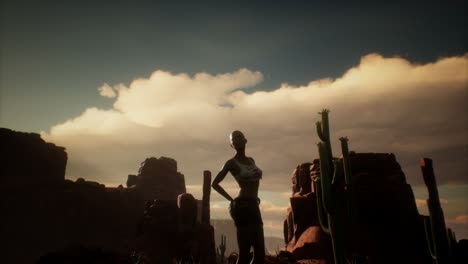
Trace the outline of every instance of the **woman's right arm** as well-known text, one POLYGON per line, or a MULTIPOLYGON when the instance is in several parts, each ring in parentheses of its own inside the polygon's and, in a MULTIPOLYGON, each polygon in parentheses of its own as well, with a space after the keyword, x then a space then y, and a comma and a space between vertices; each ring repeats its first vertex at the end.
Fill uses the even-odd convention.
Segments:
POLYGON ((217 175, 213 181, 212 184, 213 189, 214 189, 220 194, 228 200, 232 202, 233 200, 233 199, 219 184, 225 177, 229 171, 228 166, 228 162, 226 162, 222 169, 217 175))

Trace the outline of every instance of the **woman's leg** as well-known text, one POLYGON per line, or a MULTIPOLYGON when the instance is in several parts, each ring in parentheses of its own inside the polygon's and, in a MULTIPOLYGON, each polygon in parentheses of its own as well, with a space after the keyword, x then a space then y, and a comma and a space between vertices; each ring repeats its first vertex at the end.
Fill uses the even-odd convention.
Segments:
POLYGON ((239 252, 238 261, 237 259, 237 264, 248 264, 250 260, 250 255, 249 257, 250 249, 251 245, 250 240, 249 228, 245 226, 238 226, 237 229, 237 237, 239 252))
POLYGON ((252 228, 255 229, 251 231, 252 239, 252 244, 254 252, 254 260, 251 262, 254 264, 262 264, 264 263, 265 253, 264 234, 263 229, 263 225, 259 224, 260 225, 256 225, 252 228))

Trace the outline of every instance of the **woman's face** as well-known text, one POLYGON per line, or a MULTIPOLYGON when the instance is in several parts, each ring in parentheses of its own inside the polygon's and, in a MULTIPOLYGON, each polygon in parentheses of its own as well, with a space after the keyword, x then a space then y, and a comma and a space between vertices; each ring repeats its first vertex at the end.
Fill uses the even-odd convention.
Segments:
POLYGON ((247 141, 245 138, 245 137, 242 132, 238 131, 233 131, 230 136, 231 144, 232 147, 237 150, 245 149, 245 145, 247 141))

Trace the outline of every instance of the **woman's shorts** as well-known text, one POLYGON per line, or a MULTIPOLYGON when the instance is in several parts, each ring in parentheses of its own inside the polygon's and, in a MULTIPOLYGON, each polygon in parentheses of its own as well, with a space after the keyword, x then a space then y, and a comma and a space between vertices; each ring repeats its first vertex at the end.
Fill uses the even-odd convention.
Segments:
POLYGON ((237 197, 231 203, 230 208, 230 212, 231 216, 234 221, 236 226, 259 225, 263 225, 259 207, 259 199, 255 198, 249 198, 237 197))

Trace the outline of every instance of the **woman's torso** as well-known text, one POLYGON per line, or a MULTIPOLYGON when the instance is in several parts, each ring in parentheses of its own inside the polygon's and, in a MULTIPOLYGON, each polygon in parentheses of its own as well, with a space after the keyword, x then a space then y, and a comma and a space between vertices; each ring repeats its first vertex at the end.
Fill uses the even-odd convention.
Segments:
POLYGON ((230 160, 230 171, 236 180, 239 185, 240 189, 238 197, 247 198, 253 198, 257 199, 258 196, 259 182, 262 173, 260 169, 256 166, 252 158, 245 157, 245 159, 238 159, 234 158, 230 160))

